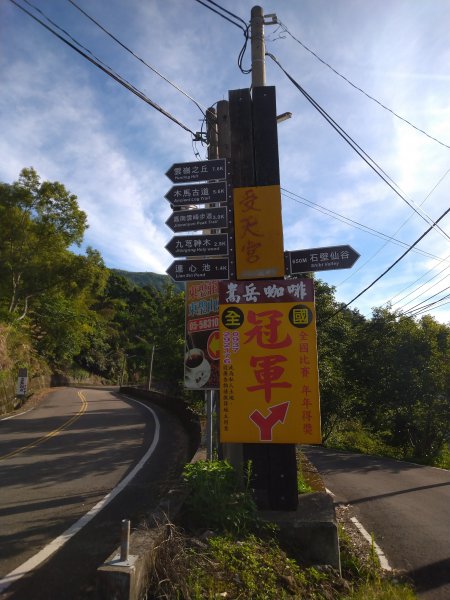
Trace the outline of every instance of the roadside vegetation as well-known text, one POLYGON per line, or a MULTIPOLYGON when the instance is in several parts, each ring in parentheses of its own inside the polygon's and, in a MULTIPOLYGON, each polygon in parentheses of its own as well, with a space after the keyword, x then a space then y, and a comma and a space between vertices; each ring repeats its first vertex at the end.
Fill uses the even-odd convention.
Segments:
MULTIPOLYGON (((68 381, 82 382, 146 384, 154 348, 152 382, 160 389, 186 397, 201 411, 203 394, 184 391, 182 386, 184 343, 184 294, 170 284, 162 287, 160 278, 154 285, 140 275, 138 285, 106 267, 100 253, 94 249, 78 250, 88 226, 86 214, 80 209, 76 197, 59 182, 42 181, 34 169, 25 168, 14 183, 0 183, 0 413, 13 409, 18 368, 27 367, 31 389, 68 381)), ((318 329, 318 347, 323 438, 325 445, 366 453, 384 455, 449 468, 450 378, 450 327, 427 315, 417 318, 403 316, 389 307, 375 308, 371 318, 364 317, 356 310, 345 309, 336 301, 334 288, 316 278, 315 282, 318 329)))
POLYGON ((154 554, 155 567, 150 574, 148 597, 162 599, 195 600, 220 598, 254 600, 281 600, 290 598, 324 600, 412 600, 416 597, 408 585, 394 580, 381 570, 375 552, 368 546, 357 551, 351 537, 341 524, 340 531, 342 577, 331 567, 304 563, 293 558, 293 548, 284 548, 275 525, 260 520, 249 488, 250 466, 243 482, 238 480, 232 467, 224 461, 199 462, 185 466, 184 476, 189 492, 179 524, 165 523, 160 526, 160 539, 154 554))

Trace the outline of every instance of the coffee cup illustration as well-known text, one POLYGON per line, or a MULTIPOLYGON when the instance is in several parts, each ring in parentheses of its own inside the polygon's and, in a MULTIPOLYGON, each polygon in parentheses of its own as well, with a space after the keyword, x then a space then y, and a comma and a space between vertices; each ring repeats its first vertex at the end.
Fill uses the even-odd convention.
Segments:
POLYGON ((204 386, 207 382, 210 376, 211 371, 211 367, 202 350, 198 348, 194 348, 187 351, 185 355, 185 387, 192 389, 198 389, 204 386))

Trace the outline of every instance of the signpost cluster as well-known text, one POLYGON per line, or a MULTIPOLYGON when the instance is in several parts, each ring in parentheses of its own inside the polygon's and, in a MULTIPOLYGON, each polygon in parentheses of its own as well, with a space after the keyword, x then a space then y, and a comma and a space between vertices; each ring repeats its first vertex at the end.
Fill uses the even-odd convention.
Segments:
POLYGON ((237 178, 238 185, 232 186, 229 160, 215 159, 195 163, 176 163, 165 173, 175 184, 165 196, 174 211, 165 222, 175 234, 165 247, 175 259, 166 271, 175 282, 186 281, 186 309, 185 388, 201 390, 220 390, 220 443, 225 444, 244 444, 244 459, 252 460, 257 478, 261 479, 271 500, 259 502, 262 507, 294 509, 296 505, 295 443, 321 444, 319 385, 314 290, 313 279, 300 277, 309 272, 351 268, 360 255, 348 245, 284 251, 281 217, 281 199, 279 181, 265 181, 266 185, 245 185, 237 178), (284 487, 266 472, 268 468, 283 473, 284 487), (273 452, 258 452, 255 445, 262 447, 273 445, 273 452))
POLYGON ((258 61, 253 63, 253 88, 229 91, 228 118, 229 158, 175 164, 165 173, 174 185, 165 196, 174 211, 166 222, 175 235, 165 247, 175 259, 166 271, 175 282, 186 282, 186 321, 185 386, 190 389, 220 390, 220 443, 236 448, 241 444, 241 461, 252 461, 252 483, 259 508, 295 510, 298 501, 295 444, 321 444, 319 389, 314 282, 303 275, 311 272, 350 268, 360 255, 347 245, 285 251, 283 244, 275 88, 265 85, 264 72, 260 71, 264 62, 264 42, 262 30, 251 37, 253 43, 260 44, 258 61))
POLYGON ((173 183, 194 183, 187 185, 175 185, 168 192, 165 197, 170 203, 174 211, 165 222, 175 234, 203 230, 219 229, 221 233, 204 233, 196 235, 174 236, 165 247, 176 260, 171 264, 167 271, 174 281, 226 280, 233 276, 234 262, 232 252, 232 234, 233 214, 229 182, 229 166, 226 158, 203 161, 173 164, 166 174, 173 183), (206 205, 200 209, 196 205, 206 205))

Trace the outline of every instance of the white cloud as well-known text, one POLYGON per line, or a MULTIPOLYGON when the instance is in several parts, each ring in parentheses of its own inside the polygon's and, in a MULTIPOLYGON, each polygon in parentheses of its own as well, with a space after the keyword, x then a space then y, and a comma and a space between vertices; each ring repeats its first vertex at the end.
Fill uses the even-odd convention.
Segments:
MULTIPOLYGON (((0 180, 13 181, 22 167, 33 165, 44 179, 59 180, 78 197, 90 223, 85 242, 99 249, 109 267, 164 272, 172 259, 163 247, 173 235, 164 223, 171 211, 164 196, 171 184, 164 174, 172 163, 195 160, 189 134, 115 83, 12 6, 3 10, 6 17, 1 40, 2 93, 0 97, 0 180)), ((444 142, 450 142, 450 110, 448 106, 448 64, 450 44, 447 28, 449 6, 445 3, 413 3, 403 0, 380 3, 375 14, 369 4, 352 0, 305 0, 300 8, 296 0, 273 1, 265 12, 275 12, 297 37, 366 91, 444 142)), ((206 106, 228 97, 228 90, 250 86, 250 77, 240 74, 235 61, 244 39, 241 31, 195 2, 181 12, 179 0, 154 3, 114 0, 106 5, 99 3, 86 9, 133 50, 206 106)), ((267 61, 268 84, 276 85, 278 112, 292 111, 293 118, 279 127, 280 171, 284 188, 392 236, 412 211, 364 164, 297 91, 273 62, 267 61)), ((448 150, 417 132, 354 89, 288 37, 268 44, 268 48, 299 82, 419 205, 448 169, 448 150)), ((403 249, 389 244, 381 251, 382 241, 284 197, 283 210, 285 245, 290 249, 349 243, 362 255, 357 265, 376 255, 337 290, 340 299, 351 298, 399 256, 403 249)), ((201 112, 191 102, 125 52, 68 4, 49 0, 40 7, 120 73, 196 132, 201 126, 201 112)), ((426 261, 403 261, 355 304, 365 311, 384 301, 426 269, 426 261)), ((423 206, 436 219, 448 206, 450 177, 445 178, 423 206)), ((415 214, 397 235, 411 244, 428 226, 415 214)), ((420 247, 439 256, 449 247, 439 234, 429 234, 420 247)), ((248 20, 253 1, 229 0, 227 8, 248 20)), ((324 273, 324 280, 339 284, 349 273, 324 273)), ((249 65, 249 51, 243 62, 249 65)))

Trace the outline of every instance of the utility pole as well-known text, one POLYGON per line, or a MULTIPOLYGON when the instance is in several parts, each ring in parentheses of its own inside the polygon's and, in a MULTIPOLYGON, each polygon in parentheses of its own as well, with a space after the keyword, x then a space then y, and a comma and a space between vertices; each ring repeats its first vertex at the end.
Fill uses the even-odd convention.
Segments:
MULTIPOLYGON (((280 186, 275 89, 273 86, 266 86, 264 29, 264 13, 262 7, 254 6, 251 12, 252 89, 230 90, 229 97, 232 184, 234 190, 241 188, 251 188, 261 190, 280 186)), ((235 456, 239 454, 245 463, 252 461, 252 486, 255 491, 255 499, 259 508, 279 510, 295 510, 298 504, 295 444, 251 443, 227 444, 235 456)), ((237 230, 235 230, 237 279, 249 279, 239 275, 237 230)), ((274 276, 258 275, 259 279, 283 278, 284 270, 274 276)), ((282 242, 273 251, 281 255, 283 254, 282 242)), ((279 219, 281 224, 281 204, 279 210, 279 219)), ((266 239, 265 244, 273 242, 266 239)))
POLYGON ((152 379, 153 364, 154 360, 155 344, 153 344, 152 349, 150 363, 149 370, 148 389, 149 393, 151 391, 152 379))
POLYGON ((266 85, 265 60, 264 22, 264 15, 263 8, 259 6, 254 6, 251 11, 251 47, 252 69, 252 88, 261 87, 266 85))
MULTIPOLYGON (((218 442, 218 435, 214 436, 214 416, 216 403, 215 390, 205 390, 206 422, 206 448, 207 460, 213 460, 214 440, 215 436, 218 442)), ((207 149, 207 158, 210 160, 219 158, 219 143, 217 123, 217 113, 215 107, 209 107, 206 113, 206 127, 207 149)), ((216 230, 207 230, 202 233, 214 233, 216 230)), ((210 206, 215 206, 211 204, 210 206)))

